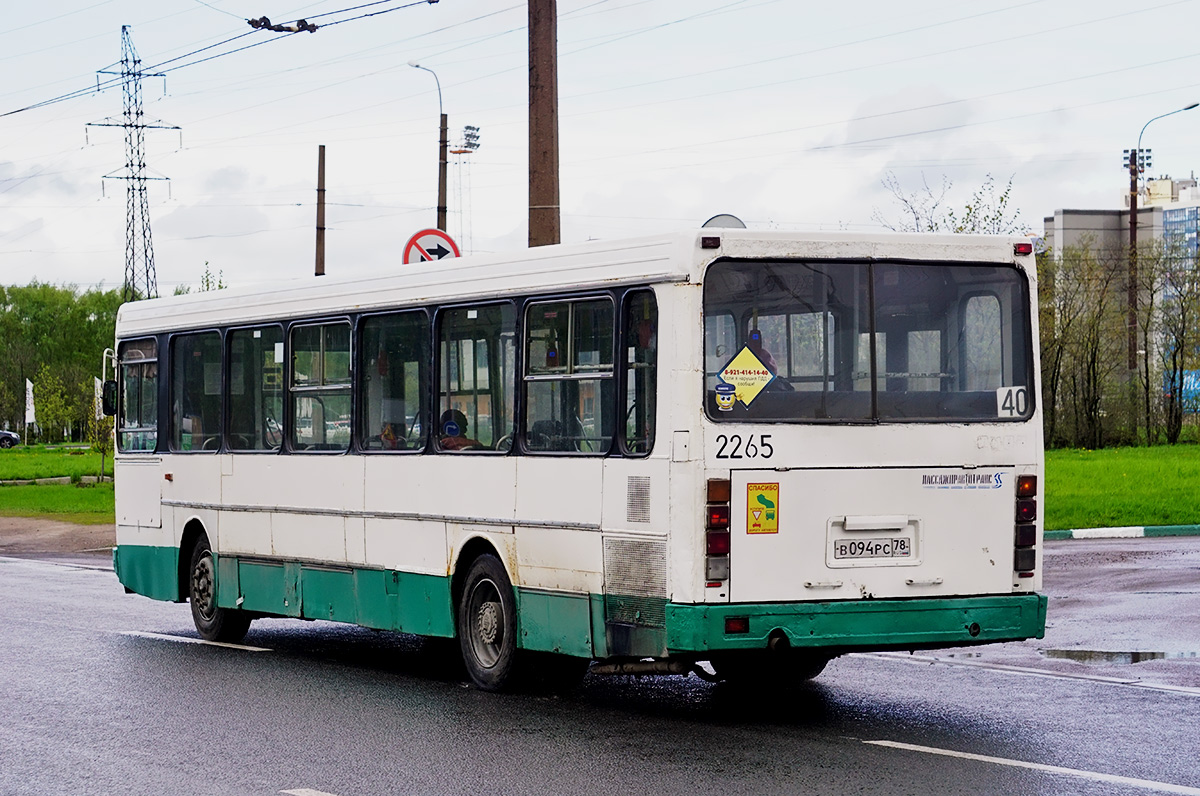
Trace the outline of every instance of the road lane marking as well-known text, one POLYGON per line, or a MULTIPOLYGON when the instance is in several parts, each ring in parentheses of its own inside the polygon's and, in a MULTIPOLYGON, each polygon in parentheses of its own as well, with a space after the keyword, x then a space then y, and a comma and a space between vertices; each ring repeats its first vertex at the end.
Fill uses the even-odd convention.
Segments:
POLYGON ((279 793, 288 795, 289 796, 338 796, 334 794, 306 788, 299 788, 297 789, 293 789, 280 791, 279 793))
POLYGON ((1093 781, 1129 786, 1166 793, 1181 794, 1188 796, 1200 796, 1200 788, 1089 771, 982 755, 884 740, 865 740, 866 744, 1002 765, 1076 777, 1093 781))
POLYGON ((96 565, 79 563, 63 560, 40 559, 9 556, 0 556, 0 562, 7 563, 30 564, 39 564, 59 568, 65 568, 97 571, 109 573, 113 572, 112 565, 96 565))
POLYGON ((120 635, 181 643, 199 644, 220 647, 235 649, 252 652, 270 652, 272 649, 246 645, 211 641, 195 638, 139 631, 122 631, 120 635))
POLYGON ((1019 675, 1052 679, 1075 680, 1130 687, 1200 697, 1200 688, 1144 681, 1136 678, 1119 678, 1063 672, 981 661, 954 659, 931 656, 911 655, 907 653, 881 652, 879 653, 850 653, 851 657, 870 657, 920 665, 939 664, 949 666, 972 667, 1019 675))

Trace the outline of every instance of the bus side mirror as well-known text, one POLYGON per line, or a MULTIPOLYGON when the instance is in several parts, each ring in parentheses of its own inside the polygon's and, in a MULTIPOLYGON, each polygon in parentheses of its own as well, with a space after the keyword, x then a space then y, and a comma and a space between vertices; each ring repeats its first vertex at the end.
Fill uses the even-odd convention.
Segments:
POLYGON ((115 416, 117 412, 118 390, 118 385, 116 381, 112 380, 108 380, 103 383, 102 388, 102 410, 104 415, 109 416, 115 416))

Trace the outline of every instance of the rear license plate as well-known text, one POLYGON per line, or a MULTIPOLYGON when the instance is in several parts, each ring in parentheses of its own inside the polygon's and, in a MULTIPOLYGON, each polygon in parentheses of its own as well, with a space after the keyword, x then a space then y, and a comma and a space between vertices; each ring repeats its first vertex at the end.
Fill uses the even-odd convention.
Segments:
POLYGON ((891 538, 859 539, 839 539, 834 541, 834 559, 891 558, 908 558, 912 556, 913 545, 911 537, 893 537, 891 538))

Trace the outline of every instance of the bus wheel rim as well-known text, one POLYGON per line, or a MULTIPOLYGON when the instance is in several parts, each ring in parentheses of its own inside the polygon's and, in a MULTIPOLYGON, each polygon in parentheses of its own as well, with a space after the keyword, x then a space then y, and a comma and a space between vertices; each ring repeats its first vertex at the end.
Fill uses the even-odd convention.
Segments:
POLYGON ((213 584, 214 586, 212 559, 211 555, 205 554, 197 562, 192 575, 192 597, 201 616, 206 619, 211 619, 214 608, 214 603, 213 584))
POLYGON ((505 639, 504 626, 504 609, 498 589, 491 579, 483 579, 476 584, 471 595, 468 614, 470 623, 469 631, 472 650, 477 661, 485 668, 491 668, 495 666, 501 655, 505 639))

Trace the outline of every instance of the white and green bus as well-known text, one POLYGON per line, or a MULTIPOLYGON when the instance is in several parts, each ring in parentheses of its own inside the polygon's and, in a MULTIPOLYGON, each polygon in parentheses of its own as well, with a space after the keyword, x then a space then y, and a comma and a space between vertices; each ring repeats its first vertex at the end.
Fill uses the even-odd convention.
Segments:
POLYGON ((1043 459, 1034 260, 1026 238, 978 236, 793 234, 705 228, 684 233, 396 266, 385 275, 352 279, 312 278, 255 290, 231 289, 124 304, 118 316, 113 410, 117 415, 115 571, 127 590, 160 600, 188 601, 202 638, 239 641, 256 618, 283 617, 330 620, 432 637, 457 638, 469 675, 484 689, 502 689, 541 673, 580 677, 593 660, 593 672, 703 673, 724 678, 813 677, 834 657, 851 651, 928 649, 1041 637, 1045 626, 1038 488, 1043 459))

